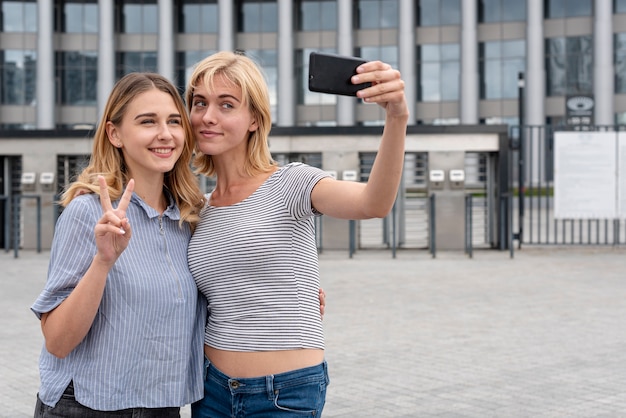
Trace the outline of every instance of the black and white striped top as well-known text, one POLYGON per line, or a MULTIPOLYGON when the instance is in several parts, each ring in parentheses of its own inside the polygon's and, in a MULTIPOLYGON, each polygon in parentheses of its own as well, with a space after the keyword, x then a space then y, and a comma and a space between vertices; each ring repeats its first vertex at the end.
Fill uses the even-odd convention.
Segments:
POLYGON ((324 348, 323 330, 319 302, 320 279, 314 225, 314 212, 311 202, 311 193, 316 183, 329 175, 322 170, 300 163, 292 163, 278 169, 251 196, 233 205, 222 207, 208 206, 203 210, 200 222, 191 240, 188 251, 189 266, 200 291, 207 297, 209 315, 205 335, 205 344, 215 348, 233 351, 268 351, 307 348, 324 348))

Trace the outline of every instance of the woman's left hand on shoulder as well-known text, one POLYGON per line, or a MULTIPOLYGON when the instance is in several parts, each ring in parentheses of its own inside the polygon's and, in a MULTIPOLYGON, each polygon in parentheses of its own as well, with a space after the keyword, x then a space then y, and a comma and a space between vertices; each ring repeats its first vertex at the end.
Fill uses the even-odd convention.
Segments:
POLYGON ((368 103, 377 103, 386 110, 388 117, 401 117, 408 116, 408 108, 406 102, 404 89, 405 85, 400 72, 387 63, 379 61, 371 61, 360 65, 357 69, 357 74, 352 79, 353 83, 362 83, 369 82, 373 85, 357 92, 357 96, 368 103))

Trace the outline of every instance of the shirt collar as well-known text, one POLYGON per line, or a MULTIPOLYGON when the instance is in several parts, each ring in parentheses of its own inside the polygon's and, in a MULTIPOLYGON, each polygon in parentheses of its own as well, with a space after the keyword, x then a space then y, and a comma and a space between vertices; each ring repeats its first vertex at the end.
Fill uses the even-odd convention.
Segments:
MULTIPOLYGON (((173 198, 171 194, 168 190, 164 190, 167 199, 169 203, 168 206, 162 215, 174 220, 180 220, 180 211, 173 198)), ((135 193, 133 193, 131 198, 131 202, 138 206, 142 208, 148 217, 151 218, 159 217, 161 214, 156 210, 147 204, 135 193)))

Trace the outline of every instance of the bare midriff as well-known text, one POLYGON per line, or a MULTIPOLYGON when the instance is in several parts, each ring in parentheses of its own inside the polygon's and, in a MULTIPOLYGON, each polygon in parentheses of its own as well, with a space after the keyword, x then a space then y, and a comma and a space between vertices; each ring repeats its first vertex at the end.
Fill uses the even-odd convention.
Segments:
POLYGON ((257 377, 282 373, 299 369, 318 365, 324 361, 324 350, 318 349, 305 349, 257 352, 238 352, 222 350, 210 347, 205 345, 204 348, 206 356, 213 365, 222 372, 232 378, 244 378, 257 377))

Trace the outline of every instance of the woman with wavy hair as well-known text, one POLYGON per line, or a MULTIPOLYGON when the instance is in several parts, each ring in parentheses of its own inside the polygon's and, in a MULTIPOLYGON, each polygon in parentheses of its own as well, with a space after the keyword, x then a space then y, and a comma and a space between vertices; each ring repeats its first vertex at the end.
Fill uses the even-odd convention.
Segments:
POLYGON ((40 378, 35 417, 147 417, 180 417, 180 407, 202 398, 203 333, 206 314, 204 298, 200 296, 187 264, 187 247, 203 203, 203 197, 189 164, 193 151, 193 135, 184 104, 176 88, 165 77, 150 73, 131 73, 119 80, 112 90, 95 134, 90 163, 64 193, 60 203, 65 207, 56 224, 46 285, 31 309, 40 319, 45 342, 40 358, 40 378))

